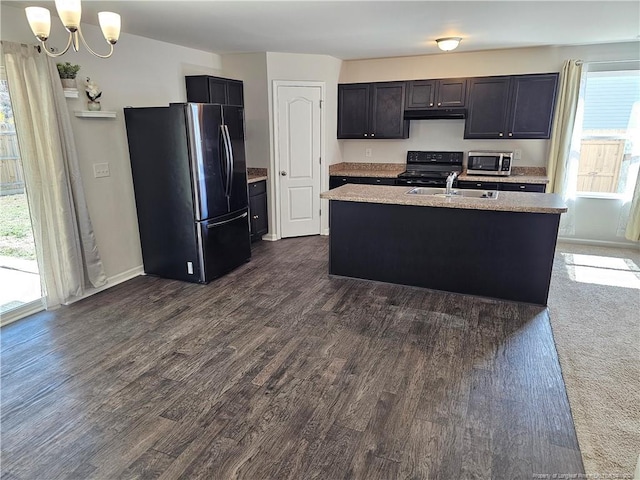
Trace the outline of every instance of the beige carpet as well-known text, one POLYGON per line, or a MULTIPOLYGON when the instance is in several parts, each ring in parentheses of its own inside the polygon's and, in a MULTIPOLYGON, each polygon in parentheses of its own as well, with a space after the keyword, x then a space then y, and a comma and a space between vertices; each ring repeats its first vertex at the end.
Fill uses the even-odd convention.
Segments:
POLYGON ((640 450, 640 250, 584 246, 561 243, 557 246, 549 299, 550 319, 585 467, 586 473, 598 478, 632 478, 640 450))

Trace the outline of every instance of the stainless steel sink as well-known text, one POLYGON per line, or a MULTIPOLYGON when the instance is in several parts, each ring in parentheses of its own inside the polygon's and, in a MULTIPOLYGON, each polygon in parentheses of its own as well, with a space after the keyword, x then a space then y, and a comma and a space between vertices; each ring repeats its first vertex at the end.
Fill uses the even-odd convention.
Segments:
POLYGON ((453 198, 457 197, 470 198, 476 198, 497 199, 498 195, 498 191, 492 190, 461 189, 453 189, 450 194, 447 194, 445 188, 426 187, 417 187, 407 192, 407 194, 425 195, 429 195, 441 197, 448 197, 453 198))

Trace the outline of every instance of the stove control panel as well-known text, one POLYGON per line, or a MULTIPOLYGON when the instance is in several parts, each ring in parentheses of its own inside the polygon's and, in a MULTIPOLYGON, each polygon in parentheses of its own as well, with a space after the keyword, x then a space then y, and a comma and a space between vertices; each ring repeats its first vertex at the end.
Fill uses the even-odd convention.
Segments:
POLYGON ((441 163, 462 164, 464 156, 464 152, 453 152, 431 151, 408 151, 407 156, 407 163, 441 163))

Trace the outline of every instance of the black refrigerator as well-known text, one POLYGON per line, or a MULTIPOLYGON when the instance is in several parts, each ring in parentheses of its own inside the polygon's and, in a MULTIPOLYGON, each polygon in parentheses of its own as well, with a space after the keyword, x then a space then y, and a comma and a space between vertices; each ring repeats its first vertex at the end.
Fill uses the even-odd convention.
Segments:
POLYGON ((193 103, 178 103, 164 107, 124 108, 125 118, 145 273, 173 279, 202 283, 207 283, 249 260, 251 255, 248 210, 248 201, 244 135, 243 107, 193 103))

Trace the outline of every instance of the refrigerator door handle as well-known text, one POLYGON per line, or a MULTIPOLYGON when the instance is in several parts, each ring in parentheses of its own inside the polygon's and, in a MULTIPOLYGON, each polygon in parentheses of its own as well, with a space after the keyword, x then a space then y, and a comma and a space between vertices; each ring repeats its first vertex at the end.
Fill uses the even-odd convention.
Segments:
POLYGON ((220 139, 222 140, 224 155, 224 176, 225 196, 228 196, 228 190, 229 168, 228 153, 225 133, 224 129, 224 125, 220 125, 220 139))
POLYGON ((212 223, 207 225, 207 229, 213 228, 219 226, 230 223, 237 220, 241 218, 244 218, 248 216, 247 212, 244 213, 234 218, 219 222, 212 223))
POLYGON ((233 184, 232 179, 233 179, 235 162, 233 152, 233 148, 228 127, 225 123, 224 128, 228 144, 229 154, 230 165, 229 192, 230 197, 233 184))

